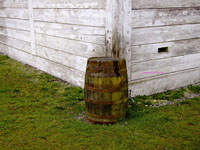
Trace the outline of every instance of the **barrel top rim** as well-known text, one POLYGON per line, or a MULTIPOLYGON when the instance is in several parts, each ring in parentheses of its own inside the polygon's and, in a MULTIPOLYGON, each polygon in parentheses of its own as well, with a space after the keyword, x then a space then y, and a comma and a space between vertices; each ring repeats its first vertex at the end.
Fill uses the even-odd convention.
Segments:
POLYGON ((93 57, 88 59, 91 61, 121 61, 125 59, 121 58, 117 58, 105 57, 104 57, 93 57))

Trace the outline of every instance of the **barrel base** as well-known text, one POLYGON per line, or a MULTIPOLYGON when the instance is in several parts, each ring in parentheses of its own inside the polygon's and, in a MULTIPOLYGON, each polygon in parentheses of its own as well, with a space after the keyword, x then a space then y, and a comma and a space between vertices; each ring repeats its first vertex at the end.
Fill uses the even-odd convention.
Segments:
POLYGON ((98 121, 92 120, 88 118, 86 118, 86 121, 91 123, 94 124, 99 124, 103 125, 114 124, 116 123, 116 121, 112 122, 107 121, 107 122, 98 121))
POLYGON ((86 121, 94 124, 106 124, 104 125, 109 124, 114 124, 119 121, 124 119, 125 117, 124 115, 123 117, 116 119, 99 119, 88 116, 86 117, 86 121))

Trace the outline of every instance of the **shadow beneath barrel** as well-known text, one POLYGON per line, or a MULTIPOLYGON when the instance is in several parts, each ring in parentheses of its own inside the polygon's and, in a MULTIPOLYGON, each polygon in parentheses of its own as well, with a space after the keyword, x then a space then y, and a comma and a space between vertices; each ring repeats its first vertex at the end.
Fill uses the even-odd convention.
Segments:
POLYGON ((141 106, 142 107, 128 107, 127 109, 125 121, 126 119, 128 121, 129 120, 133 120, 137 119, 142 118, 154 110, 151 108, 149 108, 141 106))

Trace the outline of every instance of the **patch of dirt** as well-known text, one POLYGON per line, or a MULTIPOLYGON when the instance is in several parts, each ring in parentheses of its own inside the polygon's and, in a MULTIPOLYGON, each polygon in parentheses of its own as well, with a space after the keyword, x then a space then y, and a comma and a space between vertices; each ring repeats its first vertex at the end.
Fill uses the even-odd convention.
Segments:
POLYGON ((174 101, 160 100, 154 100, 155 103, 152 105, 149 106, 154 107, 159 107, 169 105, 174 105, 174 104, 182 102, 187 99, 191 99, 196 97, 200 97, 200 94, 188 93, 186 93, 185 96, 179 99, 174 100, 174 101))
POLYGON ((75 117, 74 118, 74 119, 84 121, 82 122, 87 122, 86 117, 86 113, 84 112, 80 113, 79 114, 79 115, 75 117))

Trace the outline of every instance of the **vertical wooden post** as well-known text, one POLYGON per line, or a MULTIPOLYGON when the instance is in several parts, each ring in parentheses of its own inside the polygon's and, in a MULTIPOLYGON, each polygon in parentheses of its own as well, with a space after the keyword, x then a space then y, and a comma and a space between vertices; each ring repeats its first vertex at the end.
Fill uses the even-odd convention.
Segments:
POLYGON ((130 47, 131 49, 131 0, 107 0, 106 3, 106 44, 107 56, 110 57, 116 57, 125 58, 127 63, 128 73, 129 78, 130 76, 130 68, 131 52, 130 47))
POLYGON ((121 35, 121 30, 119 29, 121 24, 119 24, 120 14, 121 0, 119 5, 118 3, 118 0, 107 0, 106 7, 106 44, 107 56, 114 57, 119 57, 119 44, 120 44, 119 39, 120 33, 121 35))
POLYGON ((30 29, 31 41, 31 53, 34 55, 36 55, 35 50, 35 39, 34 26, 33 15, 33 11, 32 0, 28 0, 28 4, 29 16, 30 29))

